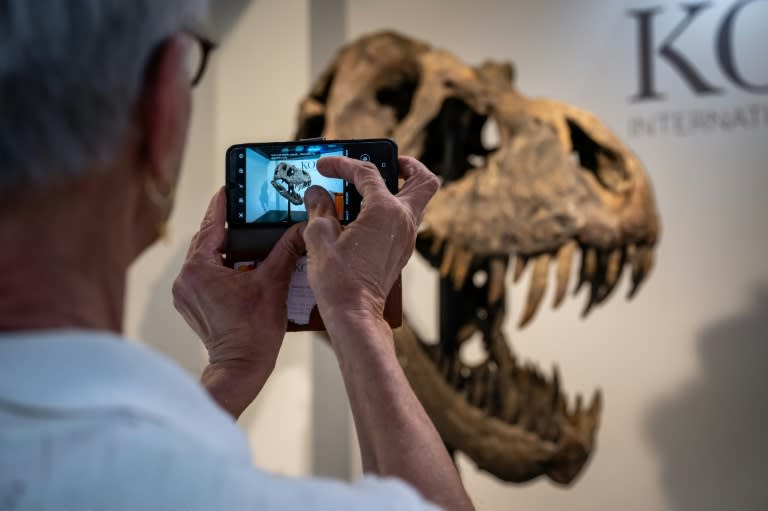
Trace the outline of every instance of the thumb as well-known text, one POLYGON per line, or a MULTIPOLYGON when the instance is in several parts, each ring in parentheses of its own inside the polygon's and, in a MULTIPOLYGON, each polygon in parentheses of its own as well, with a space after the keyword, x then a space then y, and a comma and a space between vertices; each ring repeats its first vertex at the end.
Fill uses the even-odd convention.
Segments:
POLYGON ((311 251, 315 249, 322 250, 322 247, 334 243, 341 233, 341 226, 338 220, 334 203, 327 191, 318 186, 312 186, 305 194, 305 202, 309 216, 308 222, 303 234, 306 245, 307 251, 311 251))
POLYGON ((298 260, 305 252, 305 247, 303 235, 305 224, 301 223, 292 226, 285 232, 272 249, 266 259, 258 266, 257 271, 281 282, 288 282, 292 274, 294 268, 298 260))

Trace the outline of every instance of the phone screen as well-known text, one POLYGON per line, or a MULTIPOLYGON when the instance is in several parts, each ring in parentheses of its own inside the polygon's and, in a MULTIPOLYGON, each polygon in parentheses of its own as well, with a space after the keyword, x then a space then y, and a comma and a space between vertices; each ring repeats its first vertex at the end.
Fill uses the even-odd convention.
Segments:
POLYGON ((354 221, 360 209, 361 198, 352 184, 340 179, 324 177, 317 169, 317 163, 320 158, 331 156, 345 156, 371 162, 376 165, 393 194, 397 189, 397 149, 393 142, 383 139, 377 140, 320 142, 292 142, 237 145, 228 150, 227 184, 229 203, 229 222, 233 225, 267 226, 289 225, 307 220, 307 213, 303 195, 310 186, 320 186, 329 192, 334 203, 337 218, 344 224, 354 221))

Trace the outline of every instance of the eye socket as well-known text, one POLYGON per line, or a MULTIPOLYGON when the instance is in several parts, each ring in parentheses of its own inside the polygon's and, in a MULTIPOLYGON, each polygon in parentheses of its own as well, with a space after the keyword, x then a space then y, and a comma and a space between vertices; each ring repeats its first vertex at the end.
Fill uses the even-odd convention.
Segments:
POLYGON ((391 108, 398 123, 402 121, 408 114, 411 110, 413 99, 420 83, 418 74, 414 72, 405 72, 401 71, 388 80, 388 83, 377 91, 376 96, 378 103, 385 107, 391 108))
POLYGON ((316 116, 307 117, 300 125, 294 138, 298 140, 304 139, 321 137, 325 129, 325 115, 318 115, 316 116))
POLYGON ((580 167, 592 173, 601 185, 608 190, 616 194, 624 192, 629 183, 630 177, 622 159, 612 150, 598 143, 579 125, 573 119, 567 119, 573 151, 572 158, 580 167))
POLYGON ((444 102, 439 113, 427 126, 423 153, 419 157, 427 166, 447 183, 459 179, 470 169, 484 165, 486 157, 497 149, 494 138, 498 139, 498 130, 493 120, 486 115, 481 115, 474 110, 462 99, 455 97, 449 97, 444 102))
MULTIPOLYGON (((294 137, 296 139, 316 138, 322 136, 325 129, 326 120, 324 113, 320 114, 306 116, 301 122, 294 137)), ((324 107, 327 103, 332 88, 336 77, 336 70, 330 67, 323 75, 314 86, 309 95, 309 99, 313 100, 324 107)))
POLYGON ((326 104, 327 102, 336 77, 336 70, 332 68, 325 70, 327 71, 323 74, 310 92, 309 96, 315 100, 322 104, 326 104))

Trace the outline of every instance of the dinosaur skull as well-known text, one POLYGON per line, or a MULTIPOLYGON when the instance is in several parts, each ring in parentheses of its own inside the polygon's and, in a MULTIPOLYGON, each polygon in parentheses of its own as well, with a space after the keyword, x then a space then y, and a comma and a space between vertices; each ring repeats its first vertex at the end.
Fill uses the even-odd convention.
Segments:
POLYGON ((307 172, 285 162, 281 162, 276 166, 272 182, 271 183, 278 193, 295 205, 299 205, 303 204, 303 198, 298 192, 311 186, 311 177, 307 172))
POLYGON ((367 36, 343 48, 300 106, 298 137, 356 138, 391 137, 397 142, 402 153, 420 158, 444 183, 428 207, 416 248, 453 287, 457 332, 435 344, 425 342, 407 323, 395 336, 401 362, 416 392, 448 446, 466 453, 480 467, 507 481, 525 481, 544 474, 559 483, 570 483, 583 467, 593 449, 602 403, 599 391, 584 410, 579 395, 571 407, 561 388, 557 371, 548 379, 534 365, 520 365, 501 332, 505 311, 506 274, 512 265, 515 283, 527 266, 532 267, 531 286, 520 326, 532 320, 545 293, 550 265, 556 264, 555 307, 563 301, 572 272, 572 260, 582 255, 577 288, 590 287, 585 314, 611 296, 625 267, 631 274, 633 296, 651 269, 659 228, 651 185, 638 159, 590 113, 553 101, 526 98, 515 89, 512 65, 488 61, 478 68, 468 67, 450 53, 390 32, 367 36), (488 355, 483 362, 470 364, 461 358, 461 345, 479 334, 488 355), (483 132, 496 128, 496 141, 489 143, 483 132))

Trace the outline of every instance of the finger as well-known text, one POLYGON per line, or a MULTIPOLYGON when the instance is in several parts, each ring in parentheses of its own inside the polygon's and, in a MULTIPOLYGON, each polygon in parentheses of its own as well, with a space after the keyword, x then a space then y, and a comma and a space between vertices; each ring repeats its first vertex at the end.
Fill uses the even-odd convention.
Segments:
POLYGON ((265 275, 280 282, 289 282, 291 275, 298 260, 306 252, 303 234, 306 224, 300 223, 292 226, 286 231, 271 250, 268 256, 257 268, 257 274, 265 275))
POLYGON ((336 217, 336 211, 335 204, 329 192, 317 185, 311 187, 305 192, 304 199, 305 204, 310 220, 313 216, 330 217, 336 217))
POLYGON ((306 246, 308 252, 316 249, 320 249, 325 245, 334 243, 341 233, 341 226, 337 218, 336 213, 335 205, 328 192, 319 186, 312 186, 305 194, 305 202, 309 215, 308 221, 303 233, 306 246))
POLYGON ((363 198, 378 194, 389 192, 377 167, 372 163, 344 157, 324 157, 317 161, 317 170, 323 175, 327 177, 340 178, 352 183, 363 198))
POLYGON ((193 237, 188 254, 187 259, 195 258, 195 257, 215 262, 222 265, 221 254, 226 242, 226 230, 225 226, 226 216, 226 195, 223 187, 216 192, 211 200, 207 211, 202 221, 199 232, 193 237))
POLYGON ((416 219, 420 222, 423 216, 424 209, 429 201, 434 195, 439 187, 439 181, 437 177, 419 161, 410 157, 399 157, 399 163, 400 175, 406 180, 400 192, 397 194, 397 198, 409 208, 416 219))

